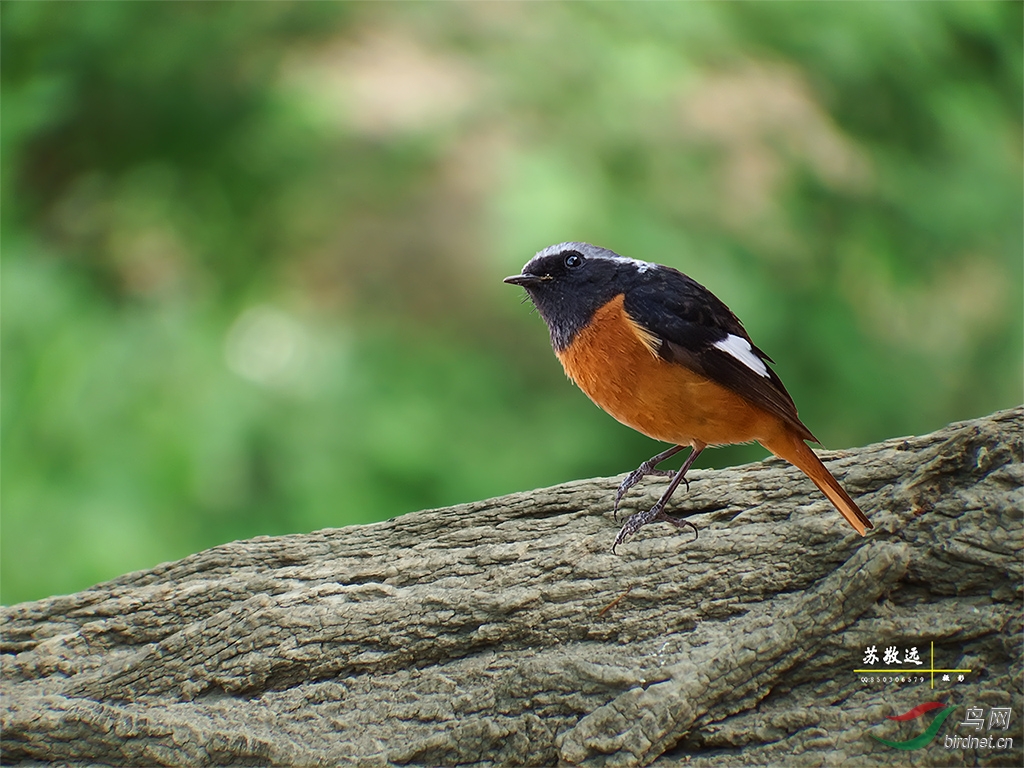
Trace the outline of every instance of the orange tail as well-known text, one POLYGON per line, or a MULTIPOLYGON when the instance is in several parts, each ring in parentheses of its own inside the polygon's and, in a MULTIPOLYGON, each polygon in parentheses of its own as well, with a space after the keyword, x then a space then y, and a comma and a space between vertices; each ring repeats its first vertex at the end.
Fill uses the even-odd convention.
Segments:
POLYGON ((858 533, 865 535, 867 529, 873 528, 871 522, 828 470, 809 446, 798 436, 786 430, 781 436, 763 444, 774 454, 790 462, 806 474, 825 495, 858 533))

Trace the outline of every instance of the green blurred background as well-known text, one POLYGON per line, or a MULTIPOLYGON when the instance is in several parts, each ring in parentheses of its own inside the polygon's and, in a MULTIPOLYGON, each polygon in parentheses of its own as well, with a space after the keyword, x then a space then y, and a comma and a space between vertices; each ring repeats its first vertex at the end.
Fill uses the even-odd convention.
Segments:
MULTIPOLYGON (((233 539, 347 525, 584 477, 625 472, 662 448, 606 417, 564 379, 539 318, 502 279, 547 244, 577 238, 680 268, 724 298, 773 358, 810 428, 832 449, 923 431, 1022 402, 1022 3, 840 3, 39 3, 6 1, 0 7, 2 102, 2 602, 8 603, 66 592, 233 539)), ((759 459, 763 449, 747 446, 704 453, 704 467, 759 459)))

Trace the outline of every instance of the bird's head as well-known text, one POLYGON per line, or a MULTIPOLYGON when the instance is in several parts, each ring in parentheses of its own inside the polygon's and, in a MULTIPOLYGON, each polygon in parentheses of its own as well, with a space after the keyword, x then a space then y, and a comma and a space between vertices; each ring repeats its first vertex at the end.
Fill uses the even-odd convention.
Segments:
POLYGON ((582 242, 566 242, 547 247, 536 254, 523 268, 521 274, 507 277, 503 282, 523 286, 549 328, 553 345, 559 350, 567 347, 577 332, 587 325, 594 312, 616 296, 625 292, 649 269, 655 265, 621 256, 610 250, 582 242))

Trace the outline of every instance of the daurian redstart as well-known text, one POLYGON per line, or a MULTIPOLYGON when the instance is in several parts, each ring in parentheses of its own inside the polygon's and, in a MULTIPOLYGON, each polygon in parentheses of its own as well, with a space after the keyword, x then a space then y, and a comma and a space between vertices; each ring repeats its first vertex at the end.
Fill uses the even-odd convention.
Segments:
POLYGON ((524 287, 550 330, 552 346, 566 373, 596 404, 619 421, 652 438, 674 444, 630 473, 617 490, 615 510, 625 493, 647 475, 674 475, 655 466, 690 445, 691 452, 653 508, 630 516, 617 535, 612 550, 647 523, 660 520, 682 527, 693 523, 666 515, 665 506, 697 456, 707 447, 755 441, 803 471, 862 536, 873 525, 804 441, 817 441, 798 416, 794 403, 777 374, 766 364, 773 361, 751 341, 741 323, 722 301, 693 279, 670 267, 632 259, 587 243, 567 242, 543 249, 523 267, 522 274, 506 277, 505 282, 524 287))

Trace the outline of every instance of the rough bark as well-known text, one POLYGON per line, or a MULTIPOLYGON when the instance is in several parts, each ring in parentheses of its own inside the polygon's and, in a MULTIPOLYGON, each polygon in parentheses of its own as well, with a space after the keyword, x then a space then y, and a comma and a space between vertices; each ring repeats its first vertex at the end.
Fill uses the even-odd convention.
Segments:
MULTIPOLYGON (((649 526, 611 555, 616 530, 609 505, 619 478, 589 480, 337 530, 234 542, 73 594, 3 608, 2 755, 4 762, 87 764, 453 765, 457 764, 744 765, 892 764, 912 754, 920 765, 1022 764, 1022 408, 934 432, 822 456, 876 525, 865 539, 856 535, 800 472, 777 460, 717 471, 695 471, 672 505, 700 526, 699 540, 663 524, 649 526), (945 750, 940 739, 916 753, 899 753, 868 736, 904 740, 921 733, 928 719, 893 723, 885 718, 935 698, 961 706, 948 722, 962 721, 967 707, 1011 706, 1010 731, 987 734, 1016 737, 1013 750, 945 750), (965 682, 886 684, 861 682, 866 646, 917 648, 927 667, 933 641, 936 667, 970 668, 965 682)), ((627 512, 654 502, 663 480, 648 480, 627 496, 627 512)))

